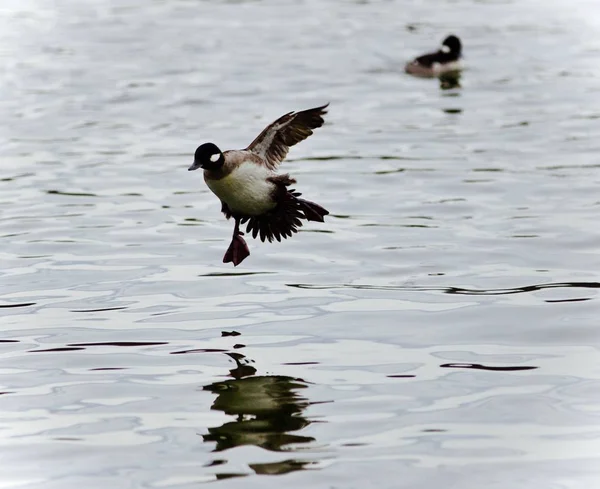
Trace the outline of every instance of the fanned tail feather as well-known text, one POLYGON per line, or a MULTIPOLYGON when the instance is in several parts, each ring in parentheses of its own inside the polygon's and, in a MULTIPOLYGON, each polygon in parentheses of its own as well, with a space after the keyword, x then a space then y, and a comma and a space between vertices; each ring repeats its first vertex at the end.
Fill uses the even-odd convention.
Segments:
POLYGON ((315 203, 302 199, 298 199, 298 202, 303 213, 308 221, 324 222, 324 216, 330 214, 327 210, 315 203))
POLYGON ((325 215, 330 214, 327 210, 320 206, 312 202, 299 198, 300 193, 290 188, 274 210, 264 215, 245 219, 242 222, 248 221, 246 232, 252 234, 253 238, 260 236, 261 242, 267 240, 271 242, 275 239, 278 241, 291 237, 303 224, 302 220, 323 222, 325 215))

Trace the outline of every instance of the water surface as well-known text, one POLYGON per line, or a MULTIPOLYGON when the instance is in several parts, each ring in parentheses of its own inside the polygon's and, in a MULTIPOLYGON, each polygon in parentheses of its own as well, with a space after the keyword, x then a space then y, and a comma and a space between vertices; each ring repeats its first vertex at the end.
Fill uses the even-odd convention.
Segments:
POLYGON ((2 488, 191 488, 207 482, 229 487, 407 488, 584 489, 600 486, 600 338, 597 325, 600 258, 599 196, 600 40, 594 2, 474 1, 188 1, 76 1, 8 0, 0 15, 0 105, 3 114, 0 187, 0 383, 2 488), (325 224, 310 223, 293 239, 275 245, 249 240, 252 255, 237 269, 220 263, 232 232, 199 174, 186 172, 197 144, 210 140, 225 149, 245 147, 268 122, 291 110, 310 107, 331 101, 326 125, 292 151, 283 169, 295 175, 302 193, 332 211, 325 224), (439 81, 410 78, 402 73, 403 62, 433 47, 451 30, 464 38, 466 67, 458 87, 442 91, 439 81))

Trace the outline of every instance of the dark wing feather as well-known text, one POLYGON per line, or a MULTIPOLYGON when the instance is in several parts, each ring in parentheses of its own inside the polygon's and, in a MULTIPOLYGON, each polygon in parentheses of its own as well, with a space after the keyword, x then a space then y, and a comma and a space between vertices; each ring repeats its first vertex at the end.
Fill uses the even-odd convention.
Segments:
POLYGON ((252 152, 263 158, 269 168, 274 170, 283 161, 287 154, 290 147, 302 141, 313 134, 313 130, 323 125, 324 121, 322 116, 327 113, 326 109, 329 104, 299 112, 291 112, 282 116, 264 129, 252 143, 248 146, 247 150, 252 152))
POLYGON ((455 61, 460 57, 455 54, 449 53, 440 50, 435 53, 426 54, 418 57, 413 61, 420 65, 429 68, 435 63, 439 63, 441 64, 450 62, 455 61))
POLYGON ((429 54, 426 54, 418 57, 413 61, 420 65, 428 68, 432 67, 433 63, 438 62, 439 53, 433 53, 429 54))

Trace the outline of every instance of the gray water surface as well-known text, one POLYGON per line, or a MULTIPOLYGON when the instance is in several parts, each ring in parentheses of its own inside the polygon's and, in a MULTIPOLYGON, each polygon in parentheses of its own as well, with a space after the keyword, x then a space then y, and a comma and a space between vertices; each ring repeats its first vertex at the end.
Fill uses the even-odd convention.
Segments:
POLYGON ((598 293, 600 285, 600 9, 595 2, 435 0, 349 2, 338 0, 275 1, 5 0, 0 11, 1 155, 0 194, 0 487, 33 489, 128 488, 192 488, 218 480, 219 487, 470 489, 588 489, 600 486, 600 348, 598 293), (249 239, 251 256, 237 268, 221 263, 232 229, 198 172, 187 173, 196 145, 211 140, 224 149, 245 147, 270 121, 289 111, 308 108, 331 101, 325 125, 292 150, 281 170, 293 173, 303 194, 331 211, 325 223, 308 223, 295 238, 274 245, 249 239), (464 39, 466 68, 458 87, 442 91, 439 81, 410 78, 402 71, 404 61, 433 48, 451 31, 464 39))

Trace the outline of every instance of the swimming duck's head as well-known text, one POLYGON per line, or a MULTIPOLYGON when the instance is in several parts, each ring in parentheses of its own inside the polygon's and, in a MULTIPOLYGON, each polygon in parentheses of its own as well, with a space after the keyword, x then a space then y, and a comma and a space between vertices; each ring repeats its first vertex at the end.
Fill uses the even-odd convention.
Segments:
POLYGON ((188 169, 188 171, 192 171, 201 168, 209 170, 216 170, 222 167, 224 163, 224 156, 220 149, 214 143, 204 143, 195 150, 194 163, 188 169))
POLYGON ((450 53, 457 55, 461 54, 462 47, 460 39, 456 35, 451 35, 443 40, 441 49, 443 52, 450 53))

